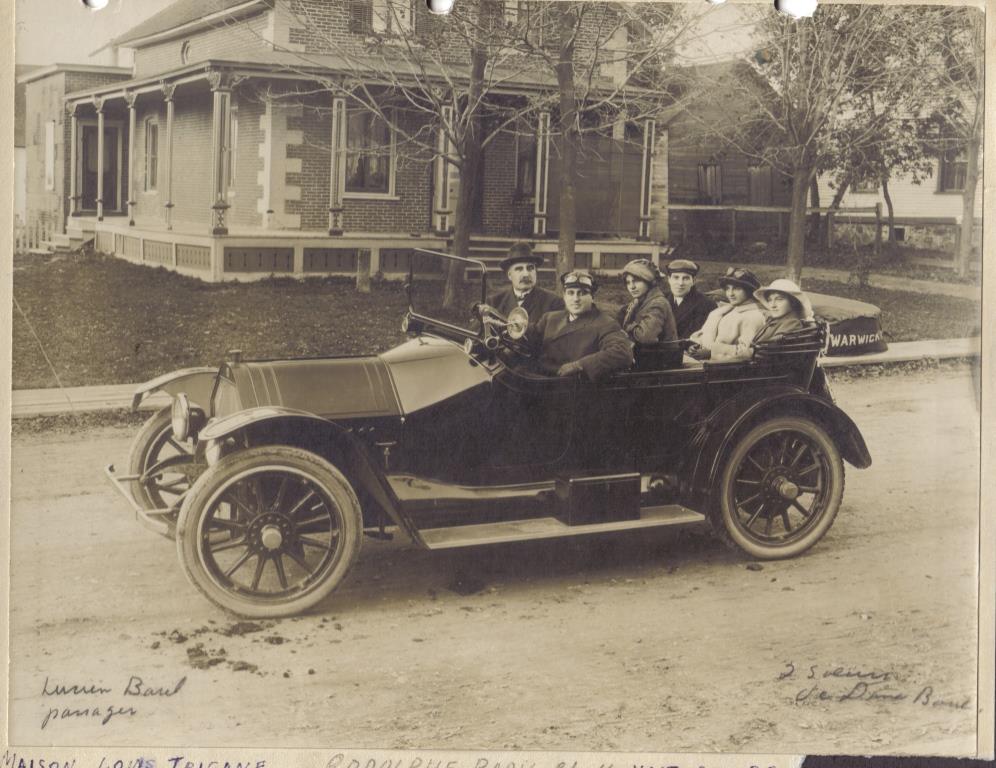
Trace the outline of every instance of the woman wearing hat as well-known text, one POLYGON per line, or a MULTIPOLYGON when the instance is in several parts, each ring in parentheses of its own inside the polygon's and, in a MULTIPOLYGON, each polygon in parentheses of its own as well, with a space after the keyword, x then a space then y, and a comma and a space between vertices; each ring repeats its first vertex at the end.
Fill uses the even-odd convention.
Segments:
POLYGON ((764 305, 768 318, 752 341, 753 345, 773 341, 786 334, 803 328, 806 321, 812 321, 814 317, 811 302, 796 283, 787 279, 776 279, 770 285, 754 290, 754 297, 764 305))
POLYGON ((701 330, 692 334, 691 339, 696 345, 689 350, 690 355, 697 359, 727 360, 748 359, 752 354, 751 343, 766 321, 760 304, 754 297, 754 291, 760 288, 760 281, 751 271, 742 268, 730 267, 718 282, 725 292, 727 303, 720 305, 709 314, 701 330))
POLYGON ((637 343, 646 344, 677 339, 677 332, 674 317, 670 304, 658 286, 659 275, 653 263, 647 259, 637 259, 627 263, 622 272, 627 291, 632 298, 630 303, 620 309, 617 320, 627 334, 637 343))

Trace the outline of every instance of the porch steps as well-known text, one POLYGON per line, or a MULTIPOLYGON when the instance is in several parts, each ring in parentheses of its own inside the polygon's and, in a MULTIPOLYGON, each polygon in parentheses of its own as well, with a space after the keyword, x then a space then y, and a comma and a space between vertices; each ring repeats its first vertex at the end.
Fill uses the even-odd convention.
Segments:
POLYGON ((73 241, 69 235, 60 233, 53 233, 48 240, 43 240, 40 244, 42 252, 51 253, 67 253, 73 251, 77 246, 74 245, 73 241))
POLYGON ((524 520, 427 529, 420 530, 419 535, 429 549, 447 549, 473 546, 555 538, 701 522, 706 519, 703 515, 678 505, 663 505, 643 508, 639 519, 570 526, 553 517, 547 517, 524 520))

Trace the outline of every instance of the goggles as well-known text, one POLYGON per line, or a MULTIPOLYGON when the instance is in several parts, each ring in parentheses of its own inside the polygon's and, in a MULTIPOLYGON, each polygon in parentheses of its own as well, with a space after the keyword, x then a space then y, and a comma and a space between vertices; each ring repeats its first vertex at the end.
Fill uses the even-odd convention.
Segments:
POLYGON ((593 276, 586 272, 576 271, 565 274, 561 279, 562 285, 566 288, 580 288, 588 290, 590 292, 594 292, 595 286, 595 282, 593 276))

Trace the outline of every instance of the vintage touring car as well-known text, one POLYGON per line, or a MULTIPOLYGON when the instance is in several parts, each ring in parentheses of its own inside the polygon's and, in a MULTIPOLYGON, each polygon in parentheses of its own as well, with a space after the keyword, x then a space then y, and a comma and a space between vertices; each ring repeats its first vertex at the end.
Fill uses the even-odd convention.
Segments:
POLYGON ((580 377, 553 378, 532 372, 521 345, 525 319, 518 309, 508 318, 485 317, 494 310, 476 303, 475 318, 460 323, 432 305, 441 294, 439 276, 454 262, 487 294, 487 273, 480 261, 420 251, 409 273, 409 308, 402 325, 411 339, 384 353, 372 356, 249 361, 234 351, 219 368, 183 369, 146 383, 135 392, 134 407, 155 391, 166 391, 173 402, 151 417, 134 440, 127 474, 105 469, 142 521, 175 541, 186 576, 209 600, 247 618, 293 615, 316 606, 342 582, 357 557, 363 536, 390 537, 396 529, 424 548, 444 549, 709 521, 721 540, 758 560, 793 557, 813 546, 829 530, 840 507, 844 486, 844 460, 861 469, 872 462, 858 427, 834 404, 818 361, 826 333, 818 324, 757 349, 751 361, 701 364, 683 356, 680 342, 637 349, 634 368, 594 384, 580 377))

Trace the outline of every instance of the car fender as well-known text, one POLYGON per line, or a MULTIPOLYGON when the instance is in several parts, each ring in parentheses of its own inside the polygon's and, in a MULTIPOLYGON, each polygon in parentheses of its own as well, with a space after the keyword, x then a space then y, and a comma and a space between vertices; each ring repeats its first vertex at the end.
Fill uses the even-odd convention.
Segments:
POLYGON ((137 387, 132 397, 132 411, 137 410, 142 401, 150 395, 158 391, 164 391, 174 397, 182 392, 186 393, 191 402, 206 410, 209 404, 218 371, 217 367, 195 367, 173 371, 146 382, 137 387))
MULTIPOLYGON (((366 447, 348 430, 338 424, 315 414, 302 410, 276 406, 264 406, 244 410, 209 422, 200 432, 197 448, 199 453, 209 440, 225 439, 266 424, 294 422, 298 427, 303 422, 313 427, 317 433, 325 436, 341 450, 344 466, 339 467, 353 483, 368 494, 386 513, 399 528, 414 537, 413 529, 399 512, 396 498, 366 447)), ((314 453, 313 447, 305 441, 299 443, 289 442, 314 453)), ((295 428, 295 434, 302 434, 302 430, 295 428)))
POLYGON ((722 470, 724 458, 742 432, 755 424, 763 417, 774 417, 788 413, 807 415, 825 428, 846 461, 857 468, 868 468, 872 460, 864 439, 854 421, 835 404, 819 396, 788 386, 772 386, 746 392, 721 404, 706 419, 692 440, 691 491, 700 502, 715 488, 722 470))

